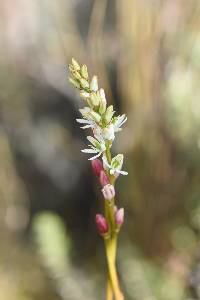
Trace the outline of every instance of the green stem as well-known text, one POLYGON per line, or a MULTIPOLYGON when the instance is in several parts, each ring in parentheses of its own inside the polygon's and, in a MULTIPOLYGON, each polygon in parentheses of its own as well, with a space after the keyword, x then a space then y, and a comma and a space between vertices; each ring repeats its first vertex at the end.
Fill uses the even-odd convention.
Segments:
MULTIPOLYGON (((109 224, 110 231, 110 235, 109 239, 105 239, 105 246, 107 261, 109 273, 109 280, 116 300, 121 300, 125 299, 120 289, 118 281, 118 277, 116 267, 116 262, 117 240, 117 234, 115 230, 114 208, 115 204, 115 200, 114 197, 111 201, 105 200, 105 215, 107 220, 109 224)), ((106 143, 106 156, 109 163, 111 163, 112 157, 111 158, 110 145, 108 140, 106 143)), ((115 182, 114 176, 108 175, 111 183, 114 185, 114 180, 115 182)), ((110 293, 109 288, 109 284, 108 282, 107 294, 107 298, 109 294, 109 296, 112 300, 112 296, 110 293)))
POLYGON ((116 262, 115 264, 116 256, 117 237, 118 236, 115 236, 108 240, 105 240, 105 244, 107 260, 109 272, 110 280, 115 298, 117 300, 123 300, 124 298, 122 293, 119 287, 117 271, 116 270, 116 262))
POLYGON ((109 276, 108 277, 107 285, 106 296, 106 300, 113 300, 113 293, 112 286, 109 276))

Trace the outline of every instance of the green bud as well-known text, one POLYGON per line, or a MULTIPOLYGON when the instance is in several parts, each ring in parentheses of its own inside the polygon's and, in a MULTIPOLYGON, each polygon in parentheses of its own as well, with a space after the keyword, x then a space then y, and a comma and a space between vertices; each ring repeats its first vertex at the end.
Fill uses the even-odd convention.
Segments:
POLYGON ((107 102, 105 97, 105 93, 103 89, 100 89, 99 93, 100 97, 100 101, 99 112, 101 115, 105 113, 106 109, 107 102))
POLYGON ((83 78, 81 78, 80 81, 81 85, 83 89, 89 88, 89 84, 87 80, 83 78))
POLYGON ((93 76, 93 77, 90 84, 90 89, 95 92, 98 91, 98 83, 97 76, 93 76))
POLYGON ((73 86, 77 88, 80 89, 80 85, 78 81, 77 80, 70 77, 69 76, 69 82, 73 85, 75 85, 73 86))
POLYGON ((94 107, 92 102, 90 98, 87 98, 87 103, 89 107, 93 109, 94 107))
POLYGON ((80 66, 77 61, 73 58, 72 59, 72 64, 74 68, 74 70, 79 71, 80 70, 80 66))
POLYGON ((83 78, 88 79, 88 75, 87 66, 84 64, 81 68, 81 74, 83 78))
POLYGON ((101 100, 99 108, 99 112, 101 115, 105 113, 106 109, 106 103, 102 101, 101 100))
POLYGON ((93 111, 92 110, 89 114, 94 121, 98 123, 101 121, 101 116, 97 113, 93 111))
POLYGON ((113 108, 113 107, 111 104, 107 109, 105 113, 105 114, 104 118, 107 124, 110 123, 111 120, 114 113, 113 108))
POLYGON ((97 94, 96 93, 92 93, 90 96, 90 99, 93 105, 96 107, 99 105, 99 98, 97 94))
POLYGON ((73 74, 73 76, 76 78, 74 79, 80 80, 82 78, 79 72, 78 71, 74 71, 73 74))

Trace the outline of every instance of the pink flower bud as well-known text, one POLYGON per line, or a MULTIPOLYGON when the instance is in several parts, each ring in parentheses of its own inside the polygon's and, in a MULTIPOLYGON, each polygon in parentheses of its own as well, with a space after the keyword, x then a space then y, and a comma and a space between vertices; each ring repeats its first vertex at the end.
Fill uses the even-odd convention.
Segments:
POLYGON ((106 220, 103 215, 99 214, 97 214, 95 219, 96 221, 96 223, 99 234, 103 235, 107 233, 108 233, 109 228, 108 225, 107 221, 106 220))
POLYGON ((104 171, 101 171, 100 174, 100 178, 99 176, 100 183, 103 187, 108 184, 109 184, 109 178, 108 177, 104 171))
POLYGON ((107 186, 106 184, 102 190, 103 195, 106 200, 112 200, 110 199, 114 198, 115 194, 115 189, 113 185, 109 184, 107 184, 107 186))
POLYGON ((100 176, 100 172, 103 170, 103 166, 102 162, 98 159, 95 159, 91 161, 92 168, 95 175, 99 177, 100 176))
POLYGON ((124 208, 121 208, 117 210, 115 214, 115 221, 118 226, 121 226, 123 224, 124 220, 124 208))

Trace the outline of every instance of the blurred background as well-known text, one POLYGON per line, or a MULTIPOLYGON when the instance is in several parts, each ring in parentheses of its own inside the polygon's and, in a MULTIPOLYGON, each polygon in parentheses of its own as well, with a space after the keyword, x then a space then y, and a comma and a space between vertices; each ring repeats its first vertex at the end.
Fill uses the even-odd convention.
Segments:
POLYGON ((118 267, 126 300, 189 300, 200 299, 200 83, 200 0, 57 0, 0 0, 0 187, 0 300, 86 300, 104 299, 106 279, 106 266, 102 240, 97 234, 93 216, 102 209, 101 194, 86 156, 79 151, 85 147, 87 133, 80 130, 75 120, 82 105, 77 92, 69 85, 67 65, 73 57, 89 66, 90 74, 98 75, 101 87, 105 88, 108 102, 114 104, 117 113, 127 113, 128 121, 117 137, 113 152, 125 154, 125 170, 129 171, 129 176, 118 179, 117 187, 118 205, 125 208, 125 223, 121 232, 118 256, 118 267))

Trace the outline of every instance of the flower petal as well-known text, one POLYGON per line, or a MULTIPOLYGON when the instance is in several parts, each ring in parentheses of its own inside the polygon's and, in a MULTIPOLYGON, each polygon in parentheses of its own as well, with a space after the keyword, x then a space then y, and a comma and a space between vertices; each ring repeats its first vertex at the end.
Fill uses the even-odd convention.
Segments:
POLYGON ((127 121, 127 118, 125 114, 122 115, 117 117, 116 121, 114 122, 114 126, 115 132, 118 132, 119 131, 121 126, 127 121))
POLYGON ((128 175, 128 172, 119 170, 116 170, 116 174, 117 173, 124 175, 128 175))
POLYGON ((109 164, 105 155, 103 155, 102 159, 104 164, 105 164, 106 167, 110 169, 111 167, 111 165, 109 164))
POLYGON ((92 125, 87 125, 79 127, 82 129, 86 129, 91 128, 94 126, 92 125))
POLYGON ((99 154, 95 155, 95 156, 88 159, 89 160, 93 160, 99 157, 102 153, 103 152, 99 152, 99 154))
POLYGON ((76 119, 77 122, 83 124, 92 124, 93 122, 94 121, 83 119, 76 119))
POLYGON ((91 136, 87 136, 88 141, 93 145, 96 147, 94 148, 100 149, 101 148, 100 143, 98 140, 91 136))
POLYGON ((98 153, 99 151, 95 149, 84 149, 82 150, 81 151, 81 152, 86 153, 98 153))

